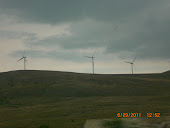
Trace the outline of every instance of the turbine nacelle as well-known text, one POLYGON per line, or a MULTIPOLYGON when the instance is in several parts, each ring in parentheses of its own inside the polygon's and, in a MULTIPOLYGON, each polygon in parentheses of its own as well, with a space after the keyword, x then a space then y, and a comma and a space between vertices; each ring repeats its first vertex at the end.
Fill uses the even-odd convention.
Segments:
POLYGON ((126 63, 133 64, 132 62, 126 62, 125 60, 126 63))

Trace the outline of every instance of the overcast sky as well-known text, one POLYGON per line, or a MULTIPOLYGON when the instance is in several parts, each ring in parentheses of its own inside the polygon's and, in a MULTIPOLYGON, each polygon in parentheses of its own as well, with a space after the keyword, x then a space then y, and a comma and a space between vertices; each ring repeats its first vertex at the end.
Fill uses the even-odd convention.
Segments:
POLYGON ((91 59, 83 57, 85 56, 91 56, 96 49, 95 60, 95 72, 98 73, 111 74, 109 73, 118 74, 131 73, 131 69, 130 64, 125 63, 124 61, 132 61, 136 56, 135 67, 135 73, 159 73, 170 69, 170 0, 0 0, 0 72, 23 69, 23 61, 17 62, 23 55, 25 49, 25 53, 28 62, 27 69, 32 70, 46 70, 65 71, 87 73, 92 73, 91 59))

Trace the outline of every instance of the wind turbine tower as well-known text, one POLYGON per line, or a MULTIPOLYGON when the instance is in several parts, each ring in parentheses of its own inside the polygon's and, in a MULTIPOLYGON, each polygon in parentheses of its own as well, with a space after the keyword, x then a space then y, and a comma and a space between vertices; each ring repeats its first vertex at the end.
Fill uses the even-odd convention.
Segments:
POLYGON ((134 62, 136 60, 136 56, 132 62, 128 62, 124 61, 127 63, 131 64, 131 65, 132 75, 133 73, 133 67, 135 67, 134 62))
POLYGON ((24 62, 24 70, 26 70, 26 66, 27 60, 26 61, 25 51, 23 57, 18 60, 17 62, 21 61, 23 58, 24 62))
POLYGON ((91 59, 92 59, 92 69, 94 75, 94 56, 96 52, 96 50, 92 56, 84 56, 91 59))

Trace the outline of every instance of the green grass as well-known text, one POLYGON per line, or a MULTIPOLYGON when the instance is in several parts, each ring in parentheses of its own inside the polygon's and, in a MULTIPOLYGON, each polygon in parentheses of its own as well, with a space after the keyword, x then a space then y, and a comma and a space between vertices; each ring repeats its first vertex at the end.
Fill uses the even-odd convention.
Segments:
POLYGON ((42 125, 38 128, 49 128, 49 126, 47 125, 42 125))
POLYGON ((87 119, 98 119, 109 118, 118 119, 116 115, 119 112, 138 112, 142 113, 142 117, 151 122, 156 122, 165 121, 170 116, 170 93, 170 74, 153 74, 131 75, 98 75, 84 74, 61 72, 39 71, 13 71, 15 72, 0 73, 0 88, 3 93, 7 93, 6 98, 7 102, 0 103, 0 112, 1 118, 0 123, 0 127, 5 128, 38 128, 45 123, 50 128, 83 128, 84 124, 87 119), (161 112, 161 118, 146 118, 146 112, 161 112))

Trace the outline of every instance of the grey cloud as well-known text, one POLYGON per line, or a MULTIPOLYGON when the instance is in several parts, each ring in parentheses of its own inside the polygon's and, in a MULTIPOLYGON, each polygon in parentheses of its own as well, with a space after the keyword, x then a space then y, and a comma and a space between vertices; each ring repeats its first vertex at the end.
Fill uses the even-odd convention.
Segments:
MULTIPOLYGON (((123 0, 104 0, 106 1, 100 0, 48 0, 50 1, 42 0, 11 0, 1 0, 0 3, 0 7, 4 9, 6 13, 10 13, 14 14, 14 13, 23 19, 24 19, 28 21, 39 22, 52 23, 54 24, 60 22, 67 22, 81 20, 86 17, 92 18, 92 19, 109 21, 112 20, 119 22, 120 22, 120 18, 123 22, 125 16, 133 14, 139 11, 147 6, 147 4, 150 4, 151 0, 150 1, 146 0, 127 0, 129 1, 123 0)), ((156 2, 156 0, 153 1, 156 2)))
MULTIPOLYGON (((102 47, 106 48, 105 54, 106 53, 113 53, 111 54, 126 52, 130 52, 134 53, 135 56, 138 56, 142 58, 161 57, 166 58, 170 57, 168 53, 169 53, 170 43, 169 44, 170 36, 170 25, 162 23, 166 20, 162 19, 163 21, 150 26, 148 23, 143 22, 142 24, 138 21, 137 25, 133 20, 129 23, 121 24, 107 23, 93 20, 83 21, 79 23, 73 23, 71 27, 71 30, 73 34, 72 36, 64 36, 60 38, 58 37, 51 37, 32 43, 33 47, 34 45, 43 46, 48 48, 53 47, 60 45, 59 46, 65 49, 75 49, 98 48, 102 47)), ((126 57, 127 55, 128 54, 123 55, 126 57)))
MULTIPOLYGON (((170 49, 170 23, 170 18, 169 14, 170 10, 170 2, 165 0, 160 1, 156 0, 89 0, 82 0, 84 1, 76 0, 69 1, 63 0, 50 0, 52 1, 38 0, 27 1, 19 0, 1 0, 0 7, 4 9, 6 13, 10 13, 12 9, 17 11, 13 12, 20 18, 25 20, 25 21, 49 23, 52 24, 56 24, 62 22, 67 22, 72 23, 70 30, 73 35, 69 36, 57 37, 49 37, 45 39, 41 40, 37 40, 35 35, 31 38, 26 41, 28 45, 45 47, 47 48, 54 47, 59 45, 61 48, 66 49, 72 50, 76 49, 97 48, 101 47, 106 49, 105 54, 110 53, 115 54, 115 53, 125 57, 128 55, 126 54, 122 55, 122 53, 127 53, 143 58, 169 58, 170 56, 169 47, 170 49)), ((54 52, 48 52, 43 56, 48 57, 53 56, 54 52)), ((39 54, 36 52, 32 51, 33 54, 39 54)))
POLYGON ((34 37, 36 35, 32 33, 22 32, 18 32, 8 31, 0 30, 0 39, 17 39, 25 37, 29 38, 29 39, 34 37))

